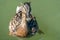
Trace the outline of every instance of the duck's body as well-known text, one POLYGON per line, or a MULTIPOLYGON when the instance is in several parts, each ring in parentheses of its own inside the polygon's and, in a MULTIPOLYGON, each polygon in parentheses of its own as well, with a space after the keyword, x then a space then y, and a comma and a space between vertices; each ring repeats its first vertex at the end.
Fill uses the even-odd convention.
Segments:
POLYGON ((22 20, 20 17, 20 15, 16 14, 12 20, 10 21, 9 26, 9 35, 14 35, 16 33, 17 27, 21 24, 21 20, 22 20))
POLYGON ((16 14, 14 18, 10 21, 9 28, 10 33, 8 34, 12 35, 16 35, 22 37, 23 37, 27 36, 28 32, 27 24, 26 17, 26 12, 24 7, 23 7, 21 12, 21 16, 19 13, 16 14), (21 17, 21 18, 20 19, 20 17, 21 17), (20 22, 20 20, 21 20, 21 21, 20 22))

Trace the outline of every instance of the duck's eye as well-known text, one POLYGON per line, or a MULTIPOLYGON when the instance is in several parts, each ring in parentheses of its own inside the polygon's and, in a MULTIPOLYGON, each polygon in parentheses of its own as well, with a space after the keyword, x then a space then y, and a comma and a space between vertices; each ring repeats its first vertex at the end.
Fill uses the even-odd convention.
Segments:
POLYGON ((17 12, 20 13, 22 13, 22 11, 17 12))

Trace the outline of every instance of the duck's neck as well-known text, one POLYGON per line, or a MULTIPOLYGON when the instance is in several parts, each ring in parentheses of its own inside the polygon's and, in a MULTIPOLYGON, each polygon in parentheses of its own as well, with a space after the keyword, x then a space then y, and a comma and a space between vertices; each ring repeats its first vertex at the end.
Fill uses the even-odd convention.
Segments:
POLYGON ((21 24, 23 28, 26 28, 27 27, 26 22, 26 14, 24 13, 22 13, 22 20, 21 24))

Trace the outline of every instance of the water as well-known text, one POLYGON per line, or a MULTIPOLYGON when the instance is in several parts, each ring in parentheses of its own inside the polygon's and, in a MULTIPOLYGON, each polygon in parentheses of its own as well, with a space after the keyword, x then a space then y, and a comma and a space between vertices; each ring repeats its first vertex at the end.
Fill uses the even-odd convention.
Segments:
POLYGON ((8 31, 9 33, 8 28, 10 19, 15 15, 15 13, 17 5, 19 5, 20 2, 24 2, 28 0, 26 0, 0 0, 0 40, 60 40, 60 0, 30 0, 28 1, 31 1, 32 13, 36 18, 38 23, 39 28, 45 33, 43 34, 36 33, 36 35, 32 36, 33 37, 23 38, 13 37, 8 35, 8 31))

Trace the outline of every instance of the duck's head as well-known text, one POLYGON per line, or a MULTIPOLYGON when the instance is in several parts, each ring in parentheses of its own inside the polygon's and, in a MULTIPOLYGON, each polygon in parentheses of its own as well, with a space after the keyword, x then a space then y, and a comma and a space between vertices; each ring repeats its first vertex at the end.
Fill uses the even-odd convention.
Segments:
POLYGON ((25 10, 29 13, 31 12, 31 4, 30 6, 31 2, 25 2, 24 5, 25 10))

